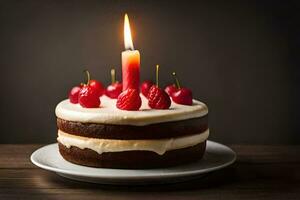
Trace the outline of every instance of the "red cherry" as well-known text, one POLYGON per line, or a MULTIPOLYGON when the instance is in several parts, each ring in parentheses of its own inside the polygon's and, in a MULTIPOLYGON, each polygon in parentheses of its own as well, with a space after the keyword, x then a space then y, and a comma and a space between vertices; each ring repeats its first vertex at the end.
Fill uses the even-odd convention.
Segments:
POLYGON ((139 110, 139 107, 140 109, 142 103, 141 100, 138 90, 129 88, 121 93, 118 97, 116 105, 117 108, 123 110, 131 110, 129 111, 139 110))
POLYGON ((115 99, 122 93, 122 89, 123 87, 121 83, 117 82, 116 82, 112 84, 107 87, 106 91, 106 95, 111 98, 114 99, 115 99))
POLYGON ((154 85, 150 88, 148 96, 148 103, 149 107, 153 108, 154 109, 167 109, 170 107, 171 103, 170 97, 168 95, 165 91, 155 85, 154 85))
POLYGON ((147 80, 143 82, 140 87, 141 92, 146 98, 148 95, 149 91, 151 87, 154 83, 151 81, 147 80))
POLYGON ((121 82, 120 84, 117 80, 116 82, 116 73, 114 68, 112 68, 110 72, 111 74, 111 85, 109 85, 106 89, 106 95, 111 98, 116 99, 122 92, 123 86, 121 82))
POLYGON ((175 92, 178 90, 177 88, 174 84, 170 84, 172 85, 167 85, 169 86, 165 87, 165 91, 169 96, 173 95, 171 94, 175 92))
POLYGON ((95 90, 98 95, 98 97, 102 96, 104 94, 105 90, 102 84, 100 84, 102 83, 96 80, 90 80, 88 83, 88 84, 91 88, 95 90))
POLYGON ((80 86, 76 86, 74 87, 73 87, 69 93, 69 99, 71 103, 76 104, 78 103, 78 96, 81 89, 81 88, 80 86))
POLYGON ((176 103, 179 104, 188 105, 192 105, 193 101, 193 98, 192 91, 186 88, 181 88, 179 81, 175 72, 172 73, 172 74, 174 78, 176 85, 177 91, 173 92, 171 95, 172 100, 176 103))
POLYGON ((193 101, 191 100, 193 100, 192 91, 186 88, 181 88, 179 89, 178 90, 178 91, 173 93, 172 95, 172 99, 175 103, 179 104, 188 105, 192 105, 193 101))
POLYGON ((82 87, 79 93, 78 100, 79 104, 83 107, 88 108, 97 108, 99 107, 101 102, 100 101, 99 94, 98 92, 100 91, 95 90, 95 89, 88 85, 86 85, 82 87))

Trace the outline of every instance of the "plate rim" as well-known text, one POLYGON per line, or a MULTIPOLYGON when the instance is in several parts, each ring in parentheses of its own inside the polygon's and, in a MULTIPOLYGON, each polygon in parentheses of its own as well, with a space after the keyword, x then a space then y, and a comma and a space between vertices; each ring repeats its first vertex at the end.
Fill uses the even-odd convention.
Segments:
MULTIPOLYGON (((62 169, 43 164, 37 161, 35 158, 39 152, 40 151, 44 148, 51 146, 57 145, 57 143, 54 143, 43 146, 37 149, 31 154, 30 159, 33 164, 42 169, 58 173, 67 174, 67 175, 84 177, 89 178, 96 178, 116 180, 127 179, 138 179, 142 178, 149 179, 161 178, 184 177, 196 175, 203 174, 218 170, 226 167, 232 164, 236 161, 237 156, 235 152, 229 147, 223 144, 209 140, 206 141, 210 143, 221 146, 223 148, 225 148, 230 151, 233 156, 232 160, 229 161, 223 164, 205 169, 198 169, 190 171, 180 172, 166 172, 165 174, 155 175, 148 175, 144 174, 134 175, 119 175, 121 174, 116 175, 110 174, 105 176, 103 175, 92 174, 84 173, 72 170, 62 169)), ((113 170, 136 171, 141 171, 154 170, 152 169, 125 169, 103 168, 96 168, 95 169, 109 170, 113 170)), ((94 167, 83 166, 79 165, 79 166, 84 167, 92 168, 94 167)), ((169 169, 167 168, 155 168, 158 169, 169 169)))

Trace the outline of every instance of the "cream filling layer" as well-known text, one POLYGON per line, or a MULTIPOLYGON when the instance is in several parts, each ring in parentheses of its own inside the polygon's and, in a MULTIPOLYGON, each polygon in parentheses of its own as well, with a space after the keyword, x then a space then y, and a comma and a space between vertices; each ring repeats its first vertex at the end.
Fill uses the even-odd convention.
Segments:
POLYGON ((208 112, 207 106, 203 103, 197 100, 193 100, 193 105, 190 106, 177 104, 173 102, 171 104, 171 108, 163 110, 157 109, 153 109, 149 108, 148 104, 148 100, 141 94, 142 105, 139 111, 131 111, 121 110, 116 108, 116 99, 111 99, 104 95, 100 98, 101 104, 100 108, 84 108, 77 104, 72 104, 68 99, 61 102, 57 105, 55 112, 57 117, 65 120, 86 123, 116 124, 119 125, 130 125, 141 126, 158 123, 166 122, 183 120, 205 116, 208 112))
POLYGON ((83 149, 87 148, 95 151, 100 154, 107 152, 117 152, 138 150, 143 151, 150 151, 155 152, 160 155, 163 155, 166 151, 185 148, 190 147, 205 141, 209 135, 209 128, 205 132, 188 136, 180 137, 165 139, 139 140, 124 140, 106 139, 90 138, 68 134, 58 129, 58 136, 57 140, 62 144, 69 148, 73 146, 83 149))

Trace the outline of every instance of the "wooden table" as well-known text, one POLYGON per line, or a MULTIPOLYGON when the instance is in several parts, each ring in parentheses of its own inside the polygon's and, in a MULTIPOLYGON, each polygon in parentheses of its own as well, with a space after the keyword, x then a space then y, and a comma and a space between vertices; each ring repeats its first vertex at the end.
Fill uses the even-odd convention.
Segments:
POLYGON ((42 145, 0 145, 0 199, 55 199, 74 200, 78 199, 82 200, 91 199, 104 200, 108 199, 112 200, 121 199, 139 199, 143 200, 150 199, 199 199, 203 200, 210 199, 268 199, 272 200, 279 199, 300 199, 300 146, 268 146, 246 145, 230 145, 238 153, 238 158, 235 164, 222 170, 212 173, 200 179, 182 183, 156 186, 112 186, 84 183, 73 181, 60 177, 54 173, 43 170, 36 167, 30 162, 29 158, 32 152, 42 145))

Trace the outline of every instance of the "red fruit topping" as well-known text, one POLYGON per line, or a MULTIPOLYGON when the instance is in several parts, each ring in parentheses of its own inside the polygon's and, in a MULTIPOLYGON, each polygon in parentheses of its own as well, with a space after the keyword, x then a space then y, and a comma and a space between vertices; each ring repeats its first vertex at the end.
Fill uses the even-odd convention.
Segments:
POLYGON ((178 104, 188 105, 192 105, 193 101, 192 91, 186 88, 181 88, 180 84, 175 72, 172 73, 172 74, 174 78, 177 88, 178 88, 177 91, 172 93, 171 96, 173 101, 178 104))
POLYGON ((142 103, 141 100, 138 90, 129 88, 130 89, 128 89, 124 91, 118 96, 117 103, 116 105, 118 109, 125 110, 131 110, 129 111, 139 110, 139 107, 140 109, 142 103))
POLYGON ((90 80, 88 83, 88 84, 91 88, 95 90, 98 95, 98 97, 102 96, 105 92, 105 90, 103 86, 99 81, 95 80, 90 80))
POLYGON ((101 96, 105 93, 105 90, 101 82, 100 82, 96 80, 91 80, 91 78, 90 74, 88 70, 84 70, 85 74, 86 72, 87 79, 87 83, 85 84, 82 83, 81 86, 82 87, 86 85, 90 86, 94 91, 95 89, 95 91, 99 98, 101 96))
POLYGON ((148 96, 148 103, 149 107, 153 108, 154 109, 168 109, 170 107, 171 103, 170 97, 168 95, 165 91, 155 85, 153 85, 150 89, 148 96))
POLYGON ((115 69, 111 69, 111 85, 108 86, 106 90, 106 95, 111 98, 116 99, 122 92, 123 85, 117 81, 116 80, 116 76, 115 69))
POLYGON ((98 91, 91 87, 92 86, 86 85, 82 87, 79 93, 78 100, 79 104, 83 107, 88 108, 97 108, 99 107, 101 102, 100 101, 99 95, 98 91))
POLYGON ((101 102, 99 98, 105 91, 102 85, 99 81, 94 80, 90 80, 90 74, 87 70, 83 71, 86 73, 87 77, 87 82, 86 84, 82 83, 78 86, 72 88, 72 89, 69 93, 69 99, 71 103, 78 103, 83 107, 90 108, 94 108, 99 107, 101 102))
POLYGON ((114 99, 116 99, 122 92, 122 87, 123 87, 121 83, 117 82, 115 82, 115 83, 108 86, 106 90, 106 95, 111 98, 114 99))
POLYGON ((78 103, 78 96, 81 89, 81 88, 80 86, 76 86, 74 87, 73 87, 69 93, 69 99, 71 103, 76 104, 78 103))
POLYGON ((151 81, 147 80, 143 82, 140 87, 141 93, 146 97, 147 97, 150 89, 152 85, 153 85, 155 84, 151 81))
POLYGON ((178 91, 173 93, 172 95, 172 99, 175 103, 179 104, 188 105, 192 105, 193 101, 192 102, 193 98, 192 94, 191 90, 190 90, 186 88, 180 88, 178 91))
POLYGON ((176 84, 170 84, 172 85, 168 85, 165 89, 165 91, 169 96, 173 95, 171 94, 175 92, 178 90, 176 86, 174 85, 176 84))
POLYGON ((156 85, 153 85, 150 89, 147 97, 148 97, 148 106, 154 109, 167 109, 170 107, 171 103, 170 97, 168 95, 163 89, 159 88, 158 84, 159 74, 159 65, 156 65, 156 85))

